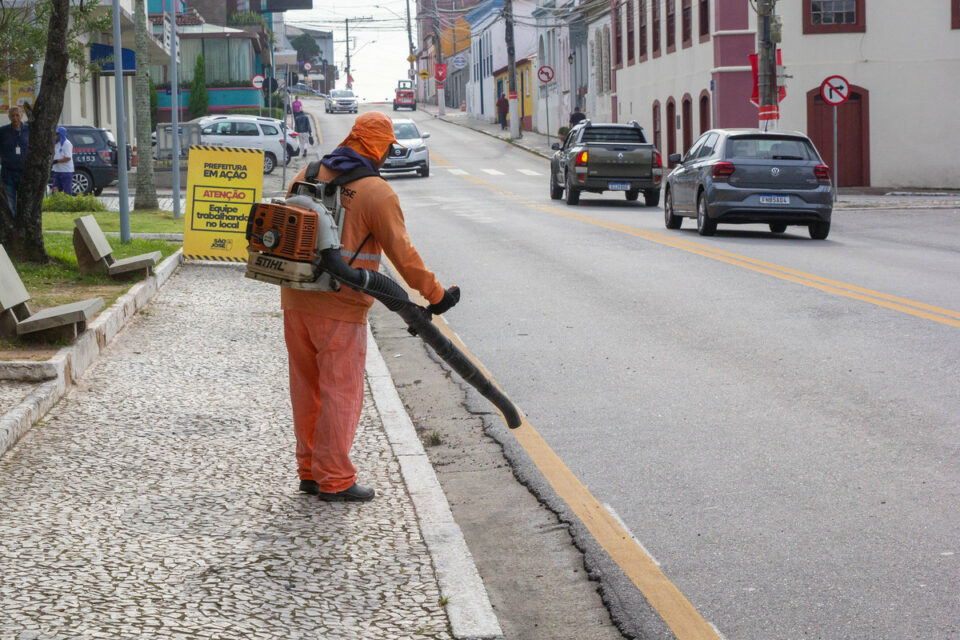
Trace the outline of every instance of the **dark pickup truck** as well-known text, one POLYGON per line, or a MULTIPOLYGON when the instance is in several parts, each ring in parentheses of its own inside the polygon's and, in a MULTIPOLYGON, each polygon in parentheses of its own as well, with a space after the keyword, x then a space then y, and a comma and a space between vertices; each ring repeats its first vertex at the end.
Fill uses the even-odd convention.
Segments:
POLYGON ((582 192, 624 191, 627 201, 635 201, 642 190, 646 206, 657 206, 659 202, 663 169, 659 151, 647 141, 641 126, 635 120, 625 124, 592 123, 585 119, 569 131, 563 143, 556 143, 552 147, 556 152, 551 161, 550 194, 552 199, 559 200, 566 194, 566 204, 577 205, 582 192))

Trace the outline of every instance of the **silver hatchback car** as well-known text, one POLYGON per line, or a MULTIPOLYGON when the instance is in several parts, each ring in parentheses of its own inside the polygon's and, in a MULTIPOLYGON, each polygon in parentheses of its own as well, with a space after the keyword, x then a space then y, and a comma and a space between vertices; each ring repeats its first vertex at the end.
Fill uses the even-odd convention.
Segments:
POLYGON ((756 129, 715 129, 704 133, 682 157, 678 154, 670 155, 670 162, 677 165, 664 181, 664 215, 666 228, 680 229, 683 217, 696 217, 699 235, 712 236, 718 224, 767 223, 773 233, 783 233, 788 225, 807 225, 811 239, 825 239, 829 234, 833 202, 830 171, 807 136, 799 132, 763 131, 756 129))

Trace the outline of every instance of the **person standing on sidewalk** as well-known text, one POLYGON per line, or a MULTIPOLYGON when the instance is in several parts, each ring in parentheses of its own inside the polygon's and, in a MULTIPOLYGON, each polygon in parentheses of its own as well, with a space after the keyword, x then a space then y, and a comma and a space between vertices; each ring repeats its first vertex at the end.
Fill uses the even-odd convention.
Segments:
POLYGON ((501 93, 499 98, 496 103, 496 106, 498 115, 498 119, 501 126, 501 130, 506 130, 508 126, 507 121, 507 115, 509 111, 509 102, 505 95, 501 93))
POLYGON ((23 122, 23 115, 19 106, 11 106, 8 112, 10 123, 0 127, 0 163, 2 167, 0 174, 11 210, 16 212, 17 193, 21 180, 25 157, 28 149, 29 139, 29 125, 23 122))
MULTIPOLYGON (((289 359, 289 374, 300 490, 328 501, 367 501, 375 497, 375 490, 357 484, 357 471, 349 456, 363 406, 367 326, 365 318, 374 298, 343 285, 339 291, 309 291, 281 288, 285 340, 289 359)), ((459 300, 459 291, 454 286, 445 291, 433 273, 427 269, 408 236, 397 194, 378 174, 396 141, 391 118, 375 110, 358 116, 347 138, 331 153, 322 158, 314 175, 306 176, 309 165, 296 174, 289 188, 308 177, 327 182, 348 171, 365 171, 367 175, 341 186, 341 201, 345 211, 342 235, 343 257, 355 268, 378 270, 384 251, 406 281, 428 300, 430 313, 441 315, 459 300)))
POLYGON ((300 100, 299 96, 295 96, 294 100, 292 104, 292 110, 294 117, 295 117, 302 112, 302 103, 300 100))
POLYGON ((66 129, 62 126, 58 126, 56 131, 57 135, 57 141, 55 145, 52 173, 52 184, 53 190, 72 195, 73 191, 73 175, 74 171, 73 146, 68 138, 66 129))
POLYGON ((569 128, 573 128, 577 124, 582 121, 586 119, 586 115, 582 111, 579 106, 575 106, 574 110, 569 119, 569 128))

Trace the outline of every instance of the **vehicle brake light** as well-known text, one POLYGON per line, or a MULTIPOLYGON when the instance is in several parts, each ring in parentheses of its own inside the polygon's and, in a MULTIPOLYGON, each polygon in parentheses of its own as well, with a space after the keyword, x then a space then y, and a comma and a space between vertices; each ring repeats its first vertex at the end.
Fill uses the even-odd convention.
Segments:
POLYGON ((735 169, 735 164, 728 162, 718 162, 712 165, 711 174, 712 178, 722 180, 724 180, 734 173, 735 169))
POLYGON ((298 137, 298 133, 296 132, 289 132, 289 135, 294 138, 298 137))
POLYGON ((587 164, 588 160, 588 151, 583 151, 578 154, 575 163, 578 166, 583 166, 587 164))
POLYGON ((830 168, 826 165, 818 165, 814 167, 814 173, 818 180, 822 183, 830 183, 830 168))
POLYGON ((653 168, 662 168, 662 161, 660 153, 654 149, 653 156, 653 168))
POLYGON ((108 150, 99 150, 98 153, 104 163, 110 164, 113 162, 113 158, 112 151, 108 150))

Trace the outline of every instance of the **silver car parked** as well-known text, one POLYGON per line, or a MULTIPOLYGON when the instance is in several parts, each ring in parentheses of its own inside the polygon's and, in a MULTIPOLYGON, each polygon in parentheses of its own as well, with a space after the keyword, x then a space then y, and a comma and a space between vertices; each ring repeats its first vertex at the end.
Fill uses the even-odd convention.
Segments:
POLYGON ((699 235, 713 235, 718 224, 767 223, 773 233, 783 233, 788 225, 807 225, 811 239, 825 239, 829 234, 833 201, 830 171, 807 136, 797 132, 763 131, 756 129, 716 129, 705 132, 683 155, 672 154, 669 161, 676 166, 664 181, 664 218, 667 229, 680 229, 683 217, 695 217, 699 235))

